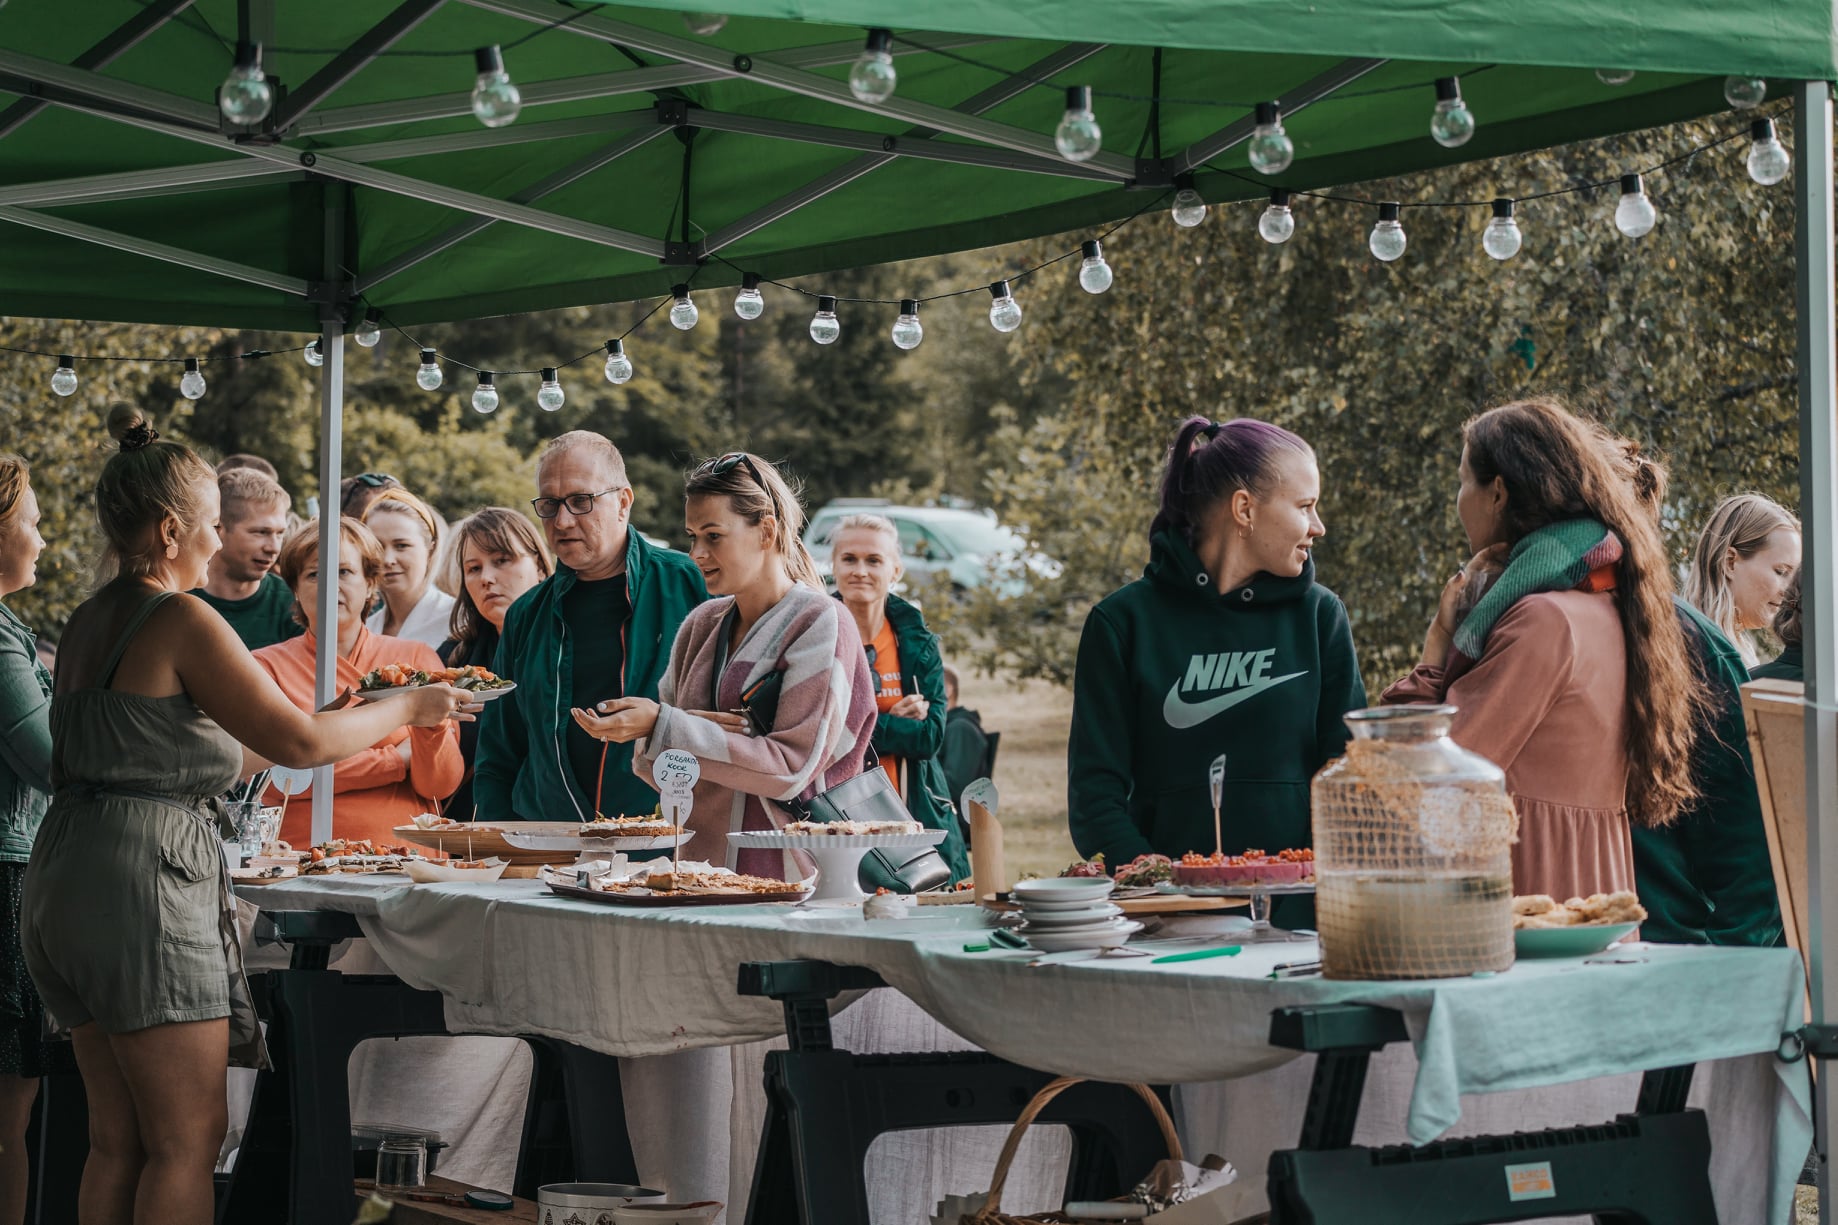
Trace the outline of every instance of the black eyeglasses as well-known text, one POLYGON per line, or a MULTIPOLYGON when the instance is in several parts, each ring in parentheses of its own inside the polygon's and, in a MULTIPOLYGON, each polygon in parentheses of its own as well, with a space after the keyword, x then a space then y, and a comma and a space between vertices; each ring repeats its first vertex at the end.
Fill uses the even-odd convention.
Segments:
POLYGON ((776 497, 771 486, 767 484, 746 452, 735 451, 704 462, 697 474, 722 475, 739 466, 744 466, 755 482, 766 496, 775 516, 778 512, 776 497))
POLYGON ((584 516, 594 512, 597 499, 627 488, 622 486, 591 494, 571 494, 561 498, 540 497, 531 500, 532 509, 541 520, 553 519, 564 505, 574 516, 584 516))

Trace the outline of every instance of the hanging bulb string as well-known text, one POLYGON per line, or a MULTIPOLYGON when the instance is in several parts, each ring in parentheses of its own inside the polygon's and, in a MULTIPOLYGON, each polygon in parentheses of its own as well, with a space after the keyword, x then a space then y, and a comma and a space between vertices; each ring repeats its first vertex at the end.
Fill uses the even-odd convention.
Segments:
MULTIPOLYGON (((64 349, 47 351, 15 346, 0 345, 0 352, 53 359, 69 355, 77 362, 140 362, 154 364, 183 364, 189 359, 184 356, 177 357, 96 353, 73 353, 64 349)), ((306 344, 284 349, 255 349, 215 357, 205 356, 196 359, 203 365, 233 361, 254 360, 272 356, 303 352, 313 341, 306 344)))

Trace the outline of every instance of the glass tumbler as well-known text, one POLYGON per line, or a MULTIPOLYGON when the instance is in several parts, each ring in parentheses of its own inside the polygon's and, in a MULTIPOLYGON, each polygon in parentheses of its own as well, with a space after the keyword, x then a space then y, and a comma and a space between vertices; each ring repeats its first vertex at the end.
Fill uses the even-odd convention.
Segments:
POLYGON ((375 1183, 379 1189, 400 1189, 419 1188, 425 1186, 427 1171, 427 1156, 425 1142, 419 1137, 391 1135, 385 1137, 378 1149, 375 1183))
POLYGON ((255 802, 244 801, 227 803, 228 815, 236 830, 236 841, 245 860, 260 853, 262 842, 260 822, 260 805, 255 802))

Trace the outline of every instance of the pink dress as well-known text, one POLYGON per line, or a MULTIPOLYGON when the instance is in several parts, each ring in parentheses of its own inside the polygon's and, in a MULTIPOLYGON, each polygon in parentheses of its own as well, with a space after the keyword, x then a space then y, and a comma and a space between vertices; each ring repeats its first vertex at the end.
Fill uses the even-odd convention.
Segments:
POLYGON ((1617 601, 1613 592, 1566 591, 1534 594, 1521 599, 1497 621, 1480 660, 1450 683, 1439 669, 1421 665, 1383 693, 1383 704, 1449 704, 1459 707, 1451 732, 1455 742, 1501 766, 1520 818, 1518 841, 1512 851, 1515 893, 1548 894, 1557 900, 1636 887, 1626 803, 1627 660, 1617 601))

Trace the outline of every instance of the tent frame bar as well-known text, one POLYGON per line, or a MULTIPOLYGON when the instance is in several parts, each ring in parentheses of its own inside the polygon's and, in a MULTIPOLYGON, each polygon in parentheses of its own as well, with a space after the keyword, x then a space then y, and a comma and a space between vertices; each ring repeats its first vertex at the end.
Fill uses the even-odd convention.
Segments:
POLYGON ((57 180, 50 180, 0 187, 0 204, 24 206, 55 206, 139 197, 145 192, 188 187, 203 188, 248 180, 267 178, 288 173, 285 169, 240 159, 222 159, 214 162, 57 180))
POLYGON ((370 64, 383 52, 423 22, 444 4, 446 0, 404 0, 400 5, 297 88, 289 90, 279 101, 268 130, 284 133, 334 92, 370 64))
POLYGON ((216 137, 221 131, 217 106, 102 75, 92 71, 0 48, 0 87, 45 102, 72 105, 116 118, 150 116, 216 137), (24 89, 9 83, 9 78, 24 82, 24 89))
MULTIPOLYGON (((193 4, 196 0, 153 0, 147 6, 75 58, 71 67, 87 71, 105 67, 193 4)), ((38 99, 25 98, 0 111, 0 140, 11 134, 42 110, 46 103, 38 99)))
POLYGON ((266 287, 301 298, 307 298, 311 287, 306 280, 168 245, 119 233, 67 219, 12 206, 0 206, 0 220, 124 251, 180 266, 266 287))

